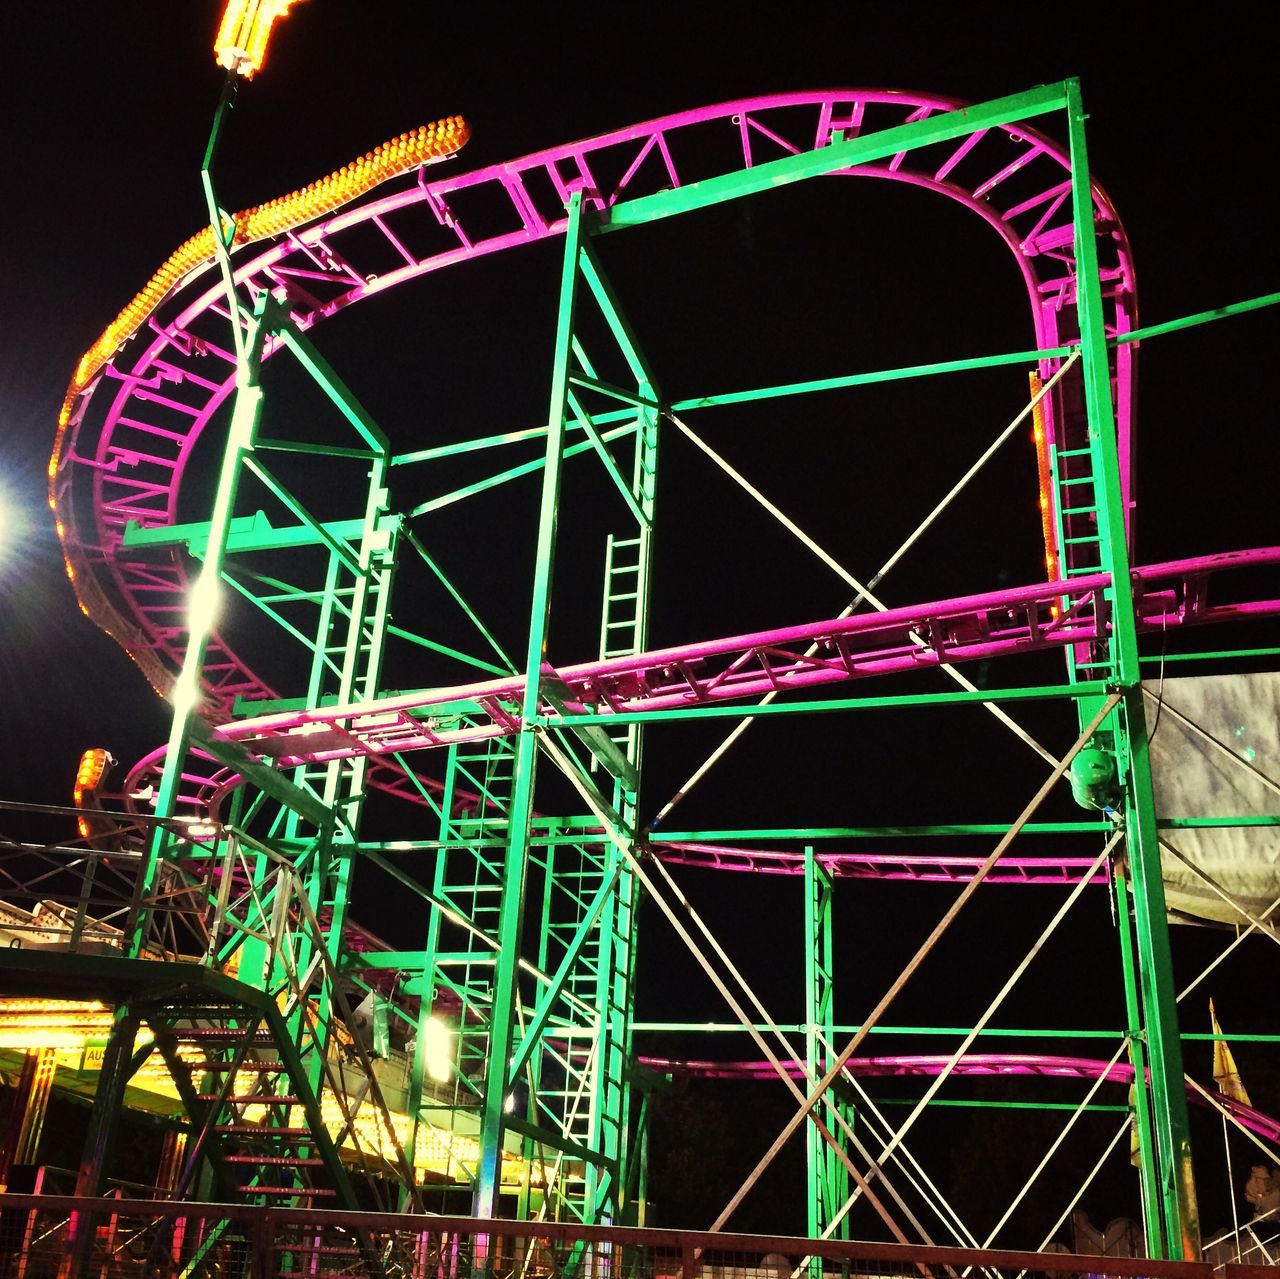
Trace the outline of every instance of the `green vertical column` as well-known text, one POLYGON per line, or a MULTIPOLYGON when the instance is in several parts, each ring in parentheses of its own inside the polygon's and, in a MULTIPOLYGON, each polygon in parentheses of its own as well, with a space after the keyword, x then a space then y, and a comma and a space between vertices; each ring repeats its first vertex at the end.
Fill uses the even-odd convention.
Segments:
MULTIPOLYGON (((173 817, 199 696, 200 679, 212 630, 211 609, 202 607, 215 599, 221 575, 243 459, 253 447, 262 408, 262 391, 259 381, 262 346, 266 331, 263 315, 271 300, 264 292, 250 321, 246 355, 237 365, 235 395, 227 443, 224 450, 209 528, 205 557, 193 595, 183 667, 172 691, 173 713, 163 773, 156 800, 155 816, 165 819, 173 817)), ((137 906, 129 932, 127 953, 137 958, 144 952, 149 913, 145 904, 154 885, 158 863, 166 855, 173 838, 161 825, 154 828, 136 890, 137 906)))
POLYGON ((1158 1171, 1153 1144, 1149 1094, 1146 1083, 1146 1057, 1141 1028, 1138 976, 1134 963, 1130 899, 1123 867, 1118 865, 1112 877, 1115 913, 1120 945, 1126 1016, 1126 1027, 1130 1059, 1134 1072, 1134 1121, 1137 1131, 1143 1214, 1148 1253, 1153 1258, 1163 1257, 1163 1244, 1158 1171))
MULTIPOLYGON (((805 1036, 805 1065, 810 1088, 825 1076, 830 1064, 830 1045, 834 1043, 833 964, 832 879, 816 858, 812 844, 804 848, 805 1036)), ((814 1124, 806 1124, 806 1196, 808 1236, 819 1237, 848 1198, 848 1172, 814 1124)), ((840 1224, 838 1238, 849 1238, 848 1216, 840 1224)))
POLYGON ((1103 566, 1111 573, 1111 645, 1116 684, 1123 697, 1117 756, 1124 783, 1123 815, 1131 867, 1141 1004, 1150 1071, 1154 1129, 1166 1254, 1171 1259, 1198 1260, 1200 1244, 1172 966, 1141 685, 1124 508, 1098 267, 1094 213, 1079 81, 1067 81, 1067 108, 1071 158, 1078 310, 1090 444, 1093 454, 1103 566))
POLYGON ((505 1106, 517 1000, 520 950, 537 750, 536 721, 539 709, 542 664, 545 657, 551 606, 551 593, 566 423, 573 320, 578 281, 577 265, 582 233, 582 197, 575 191, 569 205, 548 418, 549 425, 539 517, 521 729, 516 740, 514 777, 499 923, 499 944, 491 1018, 488 1068, 481 1119, 480 1150, 473 1200, 473 1213, 479 1217, 496 1216, 501 1168, 505 1106))

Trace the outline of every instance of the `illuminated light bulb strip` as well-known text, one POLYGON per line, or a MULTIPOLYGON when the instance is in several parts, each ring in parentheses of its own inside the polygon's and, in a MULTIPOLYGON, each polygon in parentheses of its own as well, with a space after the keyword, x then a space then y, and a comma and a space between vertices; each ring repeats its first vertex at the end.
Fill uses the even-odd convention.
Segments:
POLYGON ((1045 553, 1045 561, 1048 581, 1057 581, 1059 574, 1059 561, 1055 546, 1052 505, 1052 485, 1043 407, 1043 400, 1039 398, 1042 388, 1042 382, 1036 371, 1029 374, 1031 396, 1034 402, 1032 411, 1033 427, 1032 433, 1035 446, 1038 474, 1039 504, 1045 553))
POLYGON ((214 44, 214 49, 219 65, 249 80, 262 67, 268 42, 273 25, 278 18, 286 16, 291 5, 300 0, 228 0, 214 44))
MULTIPOLYGON (((108 752, 103 748, 92 748, 84 751, 79 764, 73 794, 73 803, 76 808, 83 808, 86 794, 92 794, 102 782, 108 765, 114 762, 108 752)), ((81 838, 89 838, 91 834, 89 823, 85 818, 81 817, 76 820, 81 838)))
MULTIPOLYGON (((390 139, 341 168, 298 190, 230 216, 231 249, 290 232, 330 213, 392 178, 457 153, 470 137, 470 127, 461 116, 451 116, 390 139)), ((178 247, 82 357, 64 397, 48 471, 50 508, 58 515, 56 482, 62 462, 67 432, 80 394, 115 355, 125 341, 137 332, 169 293, 182 283, 188 275, 214 261, 216 247, 212 228, 208 226, 178 247)), ((73 539, 60 517, 57 522, 67 573, 82 613, 94 618, 96 603, 107 604, 100 590, 83 579, 72 560, 73 539)), ((144 672, 163 695, 169 682, 156 679, 164 670, 144 672)), ((137 646, 125 643, 126 652, 137 646)))

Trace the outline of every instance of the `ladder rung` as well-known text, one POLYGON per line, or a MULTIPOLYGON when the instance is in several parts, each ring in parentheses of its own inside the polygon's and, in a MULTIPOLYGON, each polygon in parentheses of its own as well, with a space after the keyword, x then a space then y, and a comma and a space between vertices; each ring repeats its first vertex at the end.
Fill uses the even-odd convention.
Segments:
POLYGON ((1088 446, 1084 448, 1069 450, 1058 450, 1057 455, 1059 458, 1091 455, 1091 450, 1088 446))
POLYGON ((1070 515, 1096 513, 1099 508, 1095 505, 1090 506, 1070 507, 1064 507, 1061 514, 1070 515))
POLYGON ((1093 543, 1099 543, 1102 539, 1097 535, 1084 536, 1073 538, 1064 538, 1064 545, 1073 545, 1093 543))

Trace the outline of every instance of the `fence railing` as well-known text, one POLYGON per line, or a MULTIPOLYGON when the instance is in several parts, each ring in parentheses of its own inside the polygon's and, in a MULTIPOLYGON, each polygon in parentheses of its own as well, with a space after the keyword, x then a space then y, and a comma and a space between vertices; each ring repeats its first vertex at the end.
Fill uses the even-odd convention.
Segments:
POLYGON ((1130 1279, 1260 1279, 1259 1267, 1229 1265, 1217 1272, 1210 1264, 1064 1254, 985 1251, 771 1237, 434 1216, 336 1212, 248 1206, 0 1194, 0 1279, 433 1279, 908 1279, 1080 1279, 1107 1276, 1130 1279))

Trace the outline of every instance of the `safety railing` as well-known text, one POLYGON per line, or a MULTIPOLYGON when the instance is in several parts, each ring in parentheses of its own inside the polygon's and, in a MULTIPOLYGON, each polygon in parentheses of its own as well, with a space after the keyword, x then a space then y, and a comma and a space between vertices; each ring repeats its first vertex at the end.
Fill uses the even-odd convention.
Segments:
POLYGON ((0 1195, 0 1279, 273 1279, 297 1276, 313 1279, 791 1279, 1078 1279, 1108 1276, 1129 1279, 1260 1279, 1258 1267, 1229 1265, 1217 1272, 1210 1264, 1093 1256, 968 1250, 853 1242, 434 1216, 355 1213, 153 1201, 0 1195))

